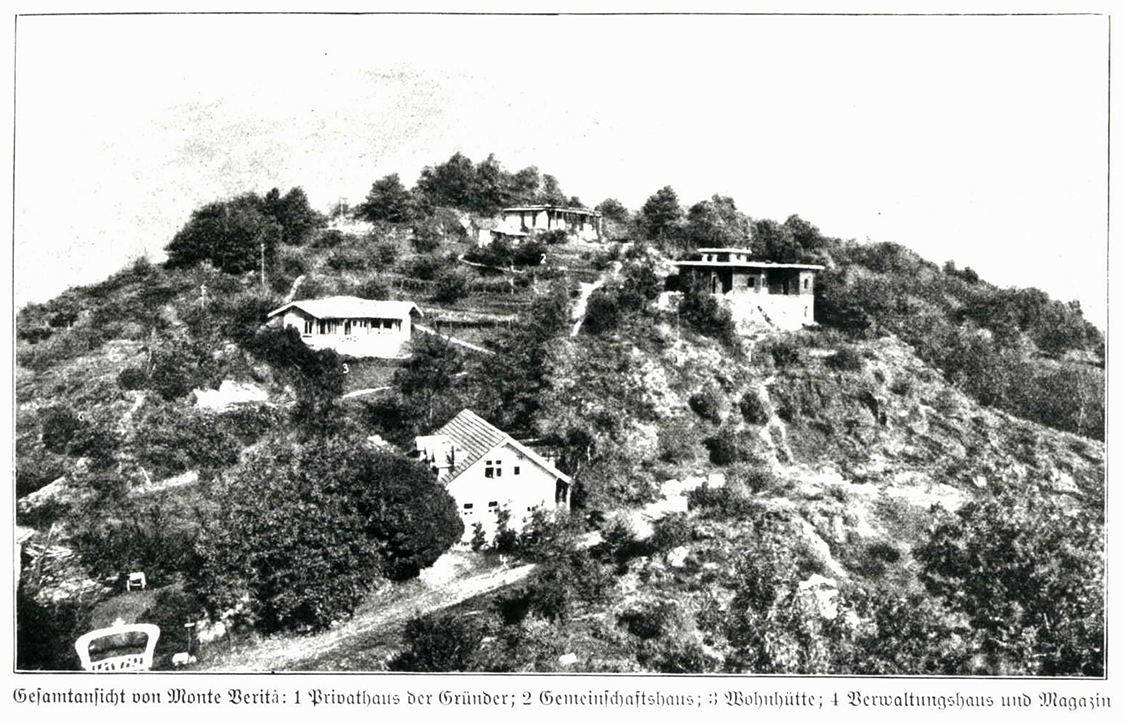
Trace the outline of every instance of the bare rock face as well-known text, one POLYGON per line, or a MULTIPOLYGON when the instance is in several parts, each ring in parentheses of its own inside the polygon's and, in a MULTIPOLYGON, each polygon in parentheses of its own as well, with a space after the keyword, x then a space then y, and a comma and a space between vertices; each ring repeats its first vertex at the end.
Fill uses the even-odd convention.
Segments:
POLYGON ((238 382, 227 379, 223 381, 218 390, 198 389, 193 391, 196 401, 196 406, 202 409, 209 409, 215 411, 223 411, 240 404, 266 402, 269 398, 268 392, 254 384, 246 382, 238 382))

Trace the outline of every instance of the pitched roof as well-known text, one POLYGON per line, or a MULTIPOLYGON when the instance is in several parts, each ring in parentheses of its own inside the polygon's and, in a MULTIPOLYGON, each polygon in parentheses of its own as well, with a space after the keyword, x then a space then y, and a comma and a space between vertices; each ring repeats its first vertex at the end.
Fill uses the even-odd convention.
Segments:
POLYGON ((320 299, 292 301, 268 313, 268 317, 273 317, 291 308, 298 308, 317 319, 362 318, 402 319, 407 317, 412 311, 417 311, 420 316, 422 311, 411 301, 372 300, 351 296, 334 296, 320 299))
POLYGON ((446 482, 451 481, 502 443, 510 443, 531 460, 555 473, 569 482, 570 478, 537 454, 512 438, 506 433, 492 425, 470 410, 466 408, 433 434, 445 436, 458 447, 459 457, 455 461, 446 482))

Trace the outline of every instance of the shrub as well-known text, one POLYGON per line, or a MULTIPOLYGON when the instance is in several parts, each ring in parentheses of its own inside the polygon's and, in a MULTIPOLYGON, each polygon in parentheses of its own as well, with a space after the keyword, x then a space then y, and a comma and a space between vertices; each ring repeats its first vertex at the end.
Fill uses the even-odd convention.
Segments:
POLYGON ((483 631, 465 619, 444 614, 430 617, 415 617, 407 623, 404 633, 406 648, 391 660, 387 667, 392 671, 413 672, 464 672, 473 670, 475 657, 483 638, 483 631))
POLYGON ((728 487, 712 487, 706 483, 688 493, 688 502, 689 510, 699 510, 704 517, 715 519, 730 519, 747 517, 758 510, 758 505, 752 499, 728 487))
POLYGON ((126 498, 118 501, 99 505, 103 518, 89 518, 73 537, 73 543, 81 558, 82 564, 95 576, 123 575, 137 569, 145 571, 148 583, 154 585, 169 584, 178 574, 193 574, 199 566, 199 560, 195 553, 196 529, 188 511, 167 506, 162 500, 144 501, 126 498))
POLYGON ((444 260, 432 254, 426 254, 417 256, 410 260, 407 266, 407 273, 414 278, 429 281, 434 280, 445 266, 444 260))
POLYGON ((589 297, 582 329, 591 334, 600 335, 613 330, 619 326, 622 315, 617 296, 613 291, 605 289, 598 289, 589 297))
POLYGON ((137 390, 145 388, 148 382, 148 376, 146 372, 142 367, 130 366, 122 370, 118 375, 117 382, 120 387, 125 390, 137 390))
POLYGON ((864 370, 865 362, 862 356, 857 352, 855 348, 850 346, 842 348, 825 358, 825 364, 831 368, 841 371, 848 371, 856 372, 864 370))
POLYGON ((677 313, 679 318, 683 320, 698 333, 714 338, 728 345, 734 345, 736 337, 736 329, 730 311, 700 286, 693 284, 683 291, 677 313))
POLYGON ((413 247, 419 254, 431 254, 441 246, 443 239, 440 227, 436 224, 432 223, 419 223, 414 226, 411 241, 413 247))
POLYGON ((346 271, 366 271, 370 265, 370 258, 364 249, 354 247, 350 248, 337 247, 332 249, 326 259, 326 263, 329 268, 337 272, 346 271))
POLYGON ((154 669, 171 669, 171 657, 179 652, 189 650, 189 632, 185 627, 185 623, 198 621, 203 617, 205 610, 202 598, 192 592, 183 590, 178 585, 159 590, 151 607, 138 618, 138 622, 145 622, 157 625, 162 631, 155 650, 154 669))
POLYGON ((471 549, 475 552, 480 552, 487 544, 487 538, 482 523, 478 521, 472 527, 473 532, 470 543, 471 549))
POLYGON ((754 458, 749 437, 746 433, 739 433, 732 429, 727 428, 704 440, 704 444, 709 451, 711 463, 718 465, 728 465, 738 462, 750 461, 754 458))
POLYGON ((512 262, 517 266, 539 266, 546 256, 547 248, 544 244, 534 240, 527 240, 517 246, 512 255, 512 262))
POLYGON ((464 273, 457 270, 448 269, 441 272, 437 277, 433 299, 439 303, 453 303, 463 298, 467 292, 468 282, 464 273))
POLYGON ((355 294, 361 298, 380 300, 389 298, 390 294, 390 288, 383 280, 378 277, 371 277, 358 285, 355 289, 355 294))
POLYGON ((714 423, 719 425, 722 421, 721 408, 721 400, 717 392, 711 389, 704 389, 692 394, 689 398, 689 406, 697 415, 714 423))
POLYGON ((323 231, 314 237, 312 244, 313 248, 329 248, 337 246, 343 243, 348 238, 343 232, 337 229, 328 229, 323 231))
POLYGON ((693 434, 689 423, 682 420, 675 420, 661 427, 658 433, 658 446, 660 459, 666 462, 675 463, 689 460, 695 458, 697 442, 693 434))
POLYGON ((554 229, 549 231, 538 233, 535 238, 546 245, 559 245, 567 243, 568 239, 568 235, 565 229, 554 229))
POLYGON ((511 554, 517 551, 519 547, 519 534, 510 527, 511 512, 507 508, 503 508, 497 511, 497 527, 494 539, 494 547, 496 551, 502 554, 511 554))
POLYGON ((617 515, 602 531, 602 542, 599 546, 600 554, 612 560, 620 567, 633 558, 645 554, 647 546, 640 542, 634 529, 627 519, 617 515))
POLYGON ((692 527, 686 516, 682 513, 673 513, 656 520, 652 525, 653 533, 648 542, 653 551, 658 553, 665 552, 686 544, 692 539, 692 527))
POLYGON ((618 623, 624 627, 633 635, 644 640, 650 640, 665 636, 674 625, 678 612, 675 604, 669 601, 647 603, 640 606, 626 610, 618 616, 618 623))
POLYGON ((770 420, 771 412, 768 403, 763 401, 761 396, 757 390, 749 390, 743 394, 739 402, 739 409, 745 421, 749 424, 760 425, 765 424, 770 420))
POLYGON ((59 454, 65 454, 69 449, 71 442, 83 424, 76 413, 68 407, 54 407, 44 413, 42 417, 42 439, 44 447, 49 451, 59 454))
POLYGON ((394 265, 398 257, 398 247, 392 243, 384 242, 376 245, 374 249, 374 261, 376 266, 380 269, 387 269, 394 265))
POLYGON ((779 368, 783 368, 800 365, 802 361, 802 356, 798 345, 788 340, 778 340, 771 344, 770 349, 770 353, 775 365, 779 368))

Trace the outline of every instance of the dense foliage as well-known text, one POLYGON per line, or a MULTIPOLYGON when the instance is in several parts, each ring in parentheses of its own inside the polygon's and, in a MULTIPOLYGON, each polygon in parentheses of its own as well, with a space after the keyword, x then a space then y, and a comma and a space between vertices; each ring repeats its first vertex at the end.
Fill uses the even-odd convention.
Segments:
POLYGON ((168 257, 167 264, 170 268, 187 267, 206 261, 228 273, 240 273, 258 268, 262 244, 268 264, 273 262, 281 244, 298 244, 305 241, 313 229, 322 224, 323 220, 309 205, 304 192, 295 187, 282 197, 277 189, 271 190, 264 198, 252 193, 229 200, 208 204, 195 211, 188 222, 166 247, 168 257))
POLYGON ((381 575, 394 580, 408 579, 432 563, 462 535, 463 527, 451 497, 433 482, 426 468, 395 454, 374 450, 362 441, 335 437, 317 438, 300 445, 280 439, 258 451, 226 477, 216 492, 225 502, 203 529, 199 545, 202 563, 194 584, 215 611, 245 604, 264 630, 303 626, 322 627, 350 612, 381 575))

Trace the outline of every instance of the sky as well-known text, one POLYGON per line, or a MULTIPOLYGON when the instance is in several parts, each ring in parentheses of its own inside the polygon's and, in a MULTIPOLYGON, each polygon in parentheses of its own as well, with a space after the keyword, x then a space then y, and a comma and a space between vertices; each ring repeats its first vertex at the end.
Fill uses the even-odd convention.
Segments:
POLYGON ((376 179, 395 171, 410 185, 422 169, 460 151, 476 161, 492 153, 511 171, 533 164, 589 205, 613 196, 634 209, 664 184, 673 186, 685 206, 719 192, 751 216, 782 220, 795 212, 831 236, 900 243, 939 263, 951 259, 999 285, 1036 286, 1063 300, 1079 299, 1088 318, 1105 328, 1107 229, 1107 19, 1099 16, 1006 17, 684 16, 615 17, 395 16, 60 16, 19 18, 16 37, 15 304, 49 299, 70 285, 97 282, 142 253, 155 260, 195 207, 240 193, 302 186, 315 206, 325 211, 341 196, 358 203, 376 179))

